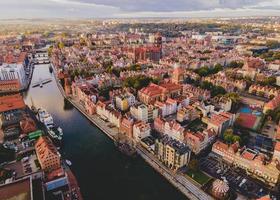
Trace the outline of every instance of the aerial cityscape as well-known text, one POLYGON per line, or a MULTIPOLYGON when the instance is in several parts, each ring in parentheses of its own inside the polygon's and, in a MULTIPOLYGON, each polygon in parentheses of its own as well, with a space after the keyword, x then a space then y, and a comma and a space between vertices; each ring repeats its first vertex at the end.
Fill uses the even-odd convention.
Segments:
POLYGON ((180 0, 172 2, 165 0, 142 0, 136 1, 114 0, 65 0, 27 1, 12 0, 0 2, 0 200, 186 200, 280 200, 280 2, 276 0, 212 0, 180 0))

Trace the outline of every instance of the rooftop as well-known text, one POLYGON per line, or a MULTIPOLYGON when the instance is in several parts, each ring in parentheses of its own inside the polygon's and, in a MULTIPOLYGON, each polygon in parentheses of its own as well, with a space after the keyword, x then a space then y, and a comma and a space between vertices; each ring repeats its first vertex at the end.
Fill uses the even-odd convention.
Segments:
POLYGON ((168 145, 175 149, 175 151, 179 154, 184 154, 191 151, 190 150, 185 144, 184 144, 172 138, 167 135, 164 135, 160 140, 163 144, 168 145))
POLYGON ((0 112, 5 112, 11 110, 22 109, 26 107, 26 106, 21 95, 19 94, 15 94, 17 95, 4 96, 0 97, 0 112))
POLYGON ((32 187, 32 181, 31 177, 28 177, 14 182, 0 186, 0 199, 5 200, 33 200, 32 187))

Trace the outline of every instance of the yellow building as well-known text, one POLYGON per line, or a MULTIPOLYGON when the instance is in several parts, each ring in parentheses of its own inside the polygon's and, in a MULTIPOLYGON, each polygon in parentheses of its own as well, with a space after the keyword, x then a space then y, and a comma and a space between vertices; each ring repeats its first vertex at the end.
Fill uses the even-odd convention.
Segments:
POLYGON ((164 135, 162 139, 156 140, 155 147, 155 153, 159 160, 163 162, 166 166, 173 170, 176 170, 188 164, 188 163, 190 159, 191 152, 189 148, 184 144, 166 135, 164 135))

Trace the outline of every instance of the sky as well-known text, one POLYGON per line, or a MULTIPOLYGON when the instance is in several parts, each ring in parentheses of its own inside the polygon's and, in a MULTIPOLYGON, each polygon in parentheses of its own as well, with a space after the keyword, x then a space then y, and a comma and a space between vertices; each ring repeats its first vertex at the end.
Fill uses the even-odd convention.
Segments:
POLYGON ((123 18, 146 17, 222 17, 245 16, 280 16, 280 0, 0 0, 0 19, 29 18, 123 18))

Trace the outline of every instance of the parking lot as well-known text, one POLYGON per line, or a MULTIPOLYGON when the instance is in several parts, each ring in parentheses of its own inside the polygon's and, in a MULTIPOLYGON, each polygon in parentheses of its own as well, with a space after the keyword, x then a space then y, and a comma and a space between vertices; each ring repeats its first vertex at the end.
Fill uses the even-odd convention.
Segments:
POLYGON ((244 170, 240 169, 228 164, 213 156, 209 156, 209 157, 201 159, 200 162, 200 168, 205 172, 215 178, 221 179, 225 179, 228 181, 230 188, 239 193, 249 198, 258 198, 266 194, 268 194, 268 190, 264 188, 261 184, 249 177, 244 170))
POLYGON ((22 162, 23 170, 25 174, 30 174, 38 171, 41 169, 37 166, 36 165, 35 160, 37 160, 37 159, 36 155, 32 154, 34 155, 31 155, 28 157, 23 158, 21 162, 22 162))

